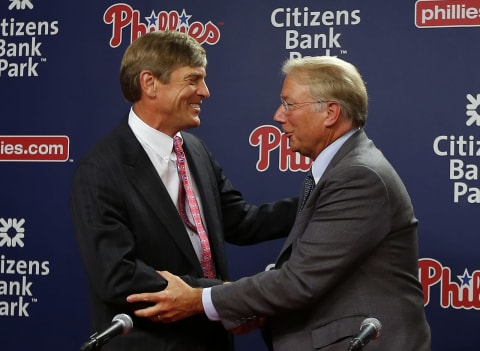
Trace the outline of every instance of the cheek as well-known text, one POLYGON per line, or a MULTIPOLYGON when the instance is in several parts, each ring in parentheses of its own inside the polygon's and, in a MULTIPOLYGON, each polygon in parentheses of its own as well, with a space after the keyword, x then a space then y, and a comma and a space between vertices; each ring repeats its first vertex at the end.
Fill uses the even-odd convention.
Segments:
POLYGON ((319 122, 317 119, 305 116, 301 116, 301 117, 293 119, 291 121, 292 126, 294 126, 296 130, 299 130, 302 134, 309 135, 313 134, 314 132, 319 130, 320 124, 319 126, 319 122))
POLYGON ((322 138, 323 132, 323 127, 320 120, 314 119, 309 121, 311 122, 310 123, 306 123, 302 125, 301 132, 302 137, 306 143, 315 145, 315 144, 319 143, 322 138))
POLYGON ((177 104, 185 104, 188 100, 192 94, 191 89, 188 87, 190 86, 185 86, 177 92, 175 96, 175 100, 177 104))

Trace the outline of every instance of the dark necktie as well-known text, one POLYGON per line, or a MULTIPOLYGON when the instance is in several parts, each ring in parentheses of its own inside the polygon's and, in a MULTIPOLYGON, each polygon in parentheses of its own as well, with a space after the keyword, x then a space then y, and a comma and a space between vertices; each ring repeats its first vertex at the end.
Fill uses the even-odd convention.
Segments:
POLYGON ((311 170, 307 173, 307 174, 304 181, 303 186, 302 198, 300 200, 299 213, 303 208, 311 192, 315 186, 315 182, 311 170))
POLYGON ((176 136, 174 139, 174 150, 177 156, 177 165, 179 174, 181 181, 179 193, 180 212, 186 224, 199 235, 201 246, 201 266, 205 277, 213 279, 216 275, 214 266, 208 237, 202 222, 200 211, 197 201, 189 180, 186 169, 185 156, 182 145, 182 141, 180 137, 176 136), (188 203, 194 223, 192 224, 188 218, 185 209, 185 195, 188 203))

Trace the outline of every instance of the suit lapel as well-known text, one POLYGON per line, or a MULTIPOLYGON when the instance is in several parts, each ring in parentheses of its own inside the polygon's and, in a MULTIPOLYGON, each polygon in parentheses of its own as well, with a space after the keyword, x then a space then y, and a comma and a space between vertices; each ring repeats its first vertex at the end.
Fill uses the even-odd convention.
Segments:
MULTIPOLYGON (((304 208, 300 213, 298 213, 294 224, 290 232, 281 249, 277 259, 276 264, 277 268, 289 259, 295 240, 304 232, 313 214, 313 207, 304 208)), ((309 197, 309 200, 314 201, 313 199, 317 198, 319 190, 316 186, 309 197)))
POLYGON ((164 185, 145 151, 134 135, 126 123, 124 133, 126 142, 125 146, 126 154, 124 165, 127 176, 132 185, 151 207, 168 234, 177 244, 187 259, 192 265, 198 269, 201 275, 201 270, 199 262, 187 233, 184 225, 175 206, 171 200, 167 190, 164 185))
MULTIPOLYGON (((328 178, 328 172, 335 167, 343 160, 350 151, 358 147, 359 143, 363 143, 368 140, 364 131, 361 129, 356 132, 344 143, 327 167, 324 173, 310 195, 306 204, 317 199, 320 195, 322 184, 322 179, 328 178)), ((281 250, 277 260, 277 266, 280 266, 289 259, 294 242, 305 230, 313 214, 313 207, 304 206, 304 209, 298 214, 293 227, 281 250)))

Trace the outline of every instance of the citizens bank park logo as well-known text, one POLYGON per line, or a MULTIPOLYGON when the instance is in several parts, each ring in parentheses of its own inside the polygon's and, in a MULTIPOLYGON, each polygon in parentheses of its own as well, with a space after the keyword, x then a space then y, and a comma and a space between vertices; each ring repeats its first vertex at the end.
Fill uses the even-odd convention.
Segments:
MULTIPOLYGON (((480 204, 480 186, 478 183, 480 179, 480 164, 478 160, 480 159, 480 140, 477 135, 479 130, 475 128, 469 135, 448 133, 439 135, 434 138, 432 147, 435 155, 443 158, 447 158, 449 162, 449 170, 448 179, 452 181, 453 191, 453 203, 480 204)), ((465 116, 467 116, 465 123, 467 127, 472 128, 480 127, 480 94, 471 94, 466 94, 465 116)))
POLYGON ((11 258, 6 255, 7 249, 16 248, 24 248, 25 232, 25 219, 9 218, 0 218, 0 246, 1 250, 0 259, 0 317, 30 317, 30 309, 31 305, 38 302, 34 292, 35 277, 44 277, 50 275, 50 262, 45 260, 25 259, 11 258))
POLYGON ((480 0, 420 0, 415 3, 415 25, 419 28, 450 27, 465 27, 480 26, 480 0))
POLYGON ((42 20, 37 17, 32 0, 9 0, 8 11, 0 12, 0 79, 9 79, 35 77, 40 76, 42 66, 47 64, 48 60, 47 50, 43 44, 49 42, 60 33, 60 26, 58 20, 42 20), (27 13, 30 20, 24 21, 27 13))
POLYGON ((66 162, 69 158, 69 138, 66 136, 4 136, 0 135, 0 162, 5 161, 11 161, 26 162, 30 161, 43 162, 66 162))
POLYGON ((188 15, 184 8, 180 14, 178 11, 163 11, 155 12, 153 9, 148 16, 142 16, 139 10, 134 10, 130 5, 123 3, 118 3, 109 7, 105 12, 103 17, 104 23, 108 24, 112 26, 112 34, 110 40, 110 47, 115 48, 122 44, 126 34, 129 43, 146 33, 161 30, 165 31, 168 30, 186 33, 197 40, 201 44, 215 45, 220 40, 220 31, 218 27, 210 21, 205 24, 192 19, 192 15, 188 15))

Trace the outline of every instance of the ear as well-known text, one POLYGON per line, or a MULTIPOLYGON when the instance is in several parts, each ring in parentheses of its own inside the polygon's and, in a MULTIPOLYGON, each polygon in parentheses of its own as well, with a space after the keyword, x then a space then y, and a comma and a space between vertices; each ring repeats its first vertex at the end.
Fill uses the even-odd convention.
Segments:
POLYGON ((327 112, 327 116, 325 120, 325 125, 326 127, 330 127, 337 123, 337 122, 341 117, 342 113, 340 104, 336 102, 327 102, 328 105, 326 110, 327 112))
POLYGON ((139 77, 140 85, 142 90, 142 94, 144 94, 149 97, 153 98, 156 97, 156 86, 158 83, 153 74, 150 70, 143 70, 142 72, 141 70, 139 77))

